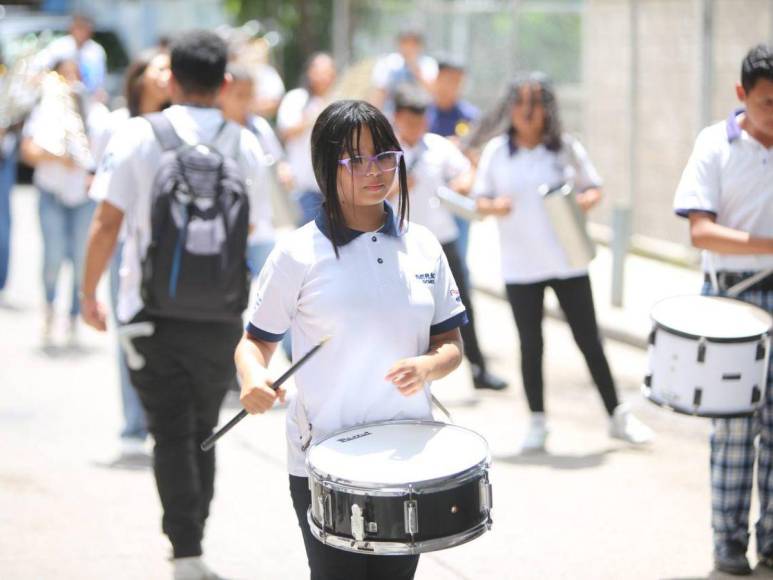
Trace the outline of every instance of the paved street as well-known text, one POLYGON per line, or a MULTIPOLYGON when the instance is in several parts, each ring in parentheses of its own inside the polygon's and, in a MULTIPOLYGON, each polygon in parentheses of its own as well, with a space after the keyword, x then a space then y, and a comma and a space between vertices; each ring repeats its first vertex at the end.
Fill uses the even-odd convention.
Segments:
MULTIPOLYGON (((466 366, 434 386, 434 393, 449 406, 457 423, 479 431, 489 440, 493 457, 494 523, 493 531, 466 546, 422 556, 417 580, 526 579, 694 579, 723 577, 712 574, 708 481, 708 421, 666 413, 644 401, 637 390, 646 365, 643 349, 608 339, 606 348, 623 397, 632 403, 638 415, 658 432, 656 443, 647 449, 634 449, 606 437, 606 416, 565 323, 550 318, 545 322, 547 399, 551 431, 548 454, 521 457, 517 452, 528 414, 517 374, 517 341, 508 305, 489 293, 479 292, 474 296, 481 341, 495 371, 513 381, 508 392, 477 394, 472 391, 466 366)), ((0 309, 0 426, 0 579, 167 579, 171 572, 168 543, 160 532, 160 511, 151 470, 139 463, 112 464, 120 425, 119 395, 113 338, 82 329, 82 347, 41 350, 42 292, 39 281, 40 246, 34 192, 18 190, 14 198, 14 240, 11 278, 6 305, 0 309)), ((277 408, 264 416, 248 418, 218 444, 219 476, 205 546, 207 559, 220 574, 233 579, 302 579, 308 577, 301 540, 290 501, 284 464, 284 411, 277 408)), ((697 279, 694 272, 670 275, 668 268, 638 258, 628 273, 635 280, 645 272, 660 272, 659 291, 697 279)), ((490 265, 480 242, 490 239, 490 224, 476 225, 473 264, 490 265)), ((604 319, 638 320, 635 306, 617 315, 600 304, 604 319)), ((234 397, 224 408, 223 421, 239 409, 234 397)), ((652 298, 651 290, 638 285, 643 301, 652 298)), ((637 284, 630 284, 628 292, 636 301, 637 284)), ((275 363, 277 374, 287 362, 279 358, 275 363)))

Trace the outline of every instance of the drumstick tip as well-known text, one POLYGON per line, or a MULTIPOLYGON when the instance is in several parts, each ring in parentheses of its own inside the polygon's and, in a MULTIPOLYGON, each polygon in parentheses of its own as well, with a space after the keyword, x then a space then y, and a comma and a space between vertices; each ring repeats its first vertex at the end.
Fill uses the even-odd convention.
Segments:
POLYGON ((321 346, 328 342, 332 337, 332 335, 326 335, 320 340, 319 345, 321 346))

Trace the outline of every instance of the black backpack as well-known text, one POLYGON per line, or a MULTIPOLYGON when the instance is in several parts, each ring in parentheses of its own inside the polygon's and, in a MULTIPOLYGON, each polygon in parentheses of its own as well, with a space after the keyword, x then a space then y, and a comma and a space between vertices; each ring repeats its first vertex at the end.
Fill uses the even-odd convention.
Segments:
MULTIPOLYGON (((188 145, 181 140, 168 118, 162 113, 145 115, 162 147, 161 163, 153 183, 151 207, 151 241, 142 264, 142 280, 141 293, 146 312, 159 317, 200 321, 239 321, 248 303, 250 278, 246 257, 249 228, 249 202, 243 177, 235 159, 223 155, 209 144, 188 145)), ((213 141, 217 139, 229 123, 224 121, 213 141)))

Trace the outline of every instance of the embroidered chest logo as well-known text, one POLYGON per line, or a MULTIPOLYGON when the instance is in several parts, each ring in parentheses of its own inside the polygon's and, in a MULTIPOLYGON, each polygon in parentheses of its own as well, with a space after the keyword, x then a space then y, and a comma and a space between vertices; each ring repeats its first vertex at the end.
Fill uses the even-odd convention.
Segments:
POLYGON ((436 278, 436 273, 432 272, 427 273, 415 274, 415 278, 426 285, 434 285, 436 278))

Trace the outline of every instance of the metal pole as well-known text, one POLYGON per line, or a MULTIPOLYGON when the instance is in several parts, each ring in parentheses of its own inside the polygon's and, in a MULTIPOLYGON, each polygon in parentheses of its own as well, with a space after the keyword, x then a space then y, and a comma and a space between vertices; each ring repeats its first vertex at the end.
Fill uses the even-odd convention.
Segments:
POLYGON ((702 0, 701 41, 701 63, 700 110, 699 129, 706 126, 710 125, 713 119, 712 113, 713 87, 713 38, 714 28, 713 24, 714 0, 702 0))
POLYGON ((638 92, 637 87, 639 75, 639 33, 638 29, 639 7, 639 0, 629 0, 629 33, 630 43, 629 66, 628 120, 629 132, 628 136, 629 182, 628 190, 617 196, 613 209, 612 222, 612 263, 611 304, 616 307, 622 307, 624 300, 624 281, 626 256, 629 251, 632 226, 633 207, 636 196, 638 173, 638 92))
POLYGON ((336 63, 340 70, 349 65, 351 61, 351 0, 334 0, 333 9, 333 22, 332 26, 333 42, 333 55, 336 63))

